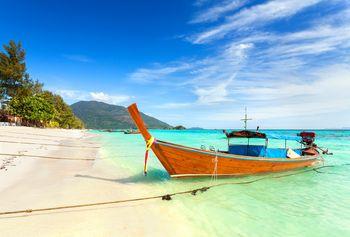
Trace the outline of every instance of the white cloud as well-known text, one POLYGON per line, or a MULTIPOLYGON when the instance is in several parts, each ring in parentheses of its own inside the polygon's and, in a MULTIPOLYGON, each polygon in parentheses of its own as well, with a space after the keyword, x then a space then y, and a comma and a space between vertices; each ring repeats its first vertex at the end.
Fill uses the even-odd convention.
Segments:
POLYGON ((56 93, 60 95, 65 99, 72 101, 89 100, 94 100, 116 105, 121 104, 128 101, 133 97, 128 95, 123 95, 109 94, 102 92, 90 92, 75 90, 67 90, 61 89, 63 90, 55 90, 55 94, 56 93))
POLYGON ((228 88, 232 82, 233 81, 233 77, 229 79, 221 82, 216 85, 207 87, 198 87, 194 90, 194 94, 198 95, 197 103, 200 104, 208 105, 218 103, 232 101, 234 101, 228 97, 229 93, 228 92, 228 88))
POLYGON ((180 103, 176 102, 168 103, 158 106, 158 108, 164 108, 168 107, 175 108, 181 108, 196 104, 206 104, 208 105, 226 101, 232 101, 228 97, 229 93, 227 89, 232 81, 237 72, 246 59, 248 52, 255 46, 251 43, 240 43, 230 45, 223 48, 218 55, 198 60, 191 59, 180 62, 173 62, 166 65, 159 65, 158 63, 156 68, 147 68, 139 69, 135 72, 131 74, 131 78, 151 83, 153 82, 159 85, 161 81, 166 81, 168 87, 172 88, 176 87, 180 87, 191 92, 197 97, 195 101, 180 103), (178 66, 170 66, 175 64, 178 66))
POLYGON ((135 81, 142 82, 150 82, 164 78, 169 75, 187 70, 191 68, 191 64, 187 63, 172 63, 172 65, 169 65, 165 67, 158 65, 154 68, 150 69, 145 68, 141 68, 132 73, 129 77, 131 79, 135 81))
POLYGON ((267 47, 266 49, 260 50, 260 55, 264 56, 266 61, 266 57, 277 56, 281 58, 284 57, 294 57, 306 55, 315 55, 322 54, 333 51, 337 51, 342 48, 350 48, 350 28, 348 24, 338 25, 339 26, 325 25, 317 26, 313 28, 301 31, 278 35, 273 35, 257 38, 251 37, 242 41, 256 42, 272 44, 271 47, 267 47))
POLYGON ((211 1, 209 0, 195 0, 193 5, 196 6, 202 6, 211 1))
POLYGON ((90 92, 91 99, 94 100, 111 104, 115 104, 115 105, 123 103, 131 99, 131 97, 127 95, 110 95, 103 92, 90 92))
POLYGON ((238 43, 240 44, 233 43, 227 47, 224 53, 227 56, 232 59, 235 59, 242 60, 247 58, 247 51, 255 46, 251 43, 238 43))
POLYGON ((231 16, 223 23, 210 29, 195 35, 189 38, 193 43, 198 44, 205 43, 217 39, 221 38, 228 34, 229 32, 239 30, 243 30, 249 28, 254 28, 268 23, 274 20, 289 17, 307 8, 320 2, 322 0, 274 0, 263 4, 255 5, 249 8, 246 8, 231 16))
POLYGON ((85 92, 77 90, 69 90, 64 89, 60 90, 55 90, 55 94, 56 93, 60 95, 64 98, 68 99, 81 100, 87 100, 88 98, 88 94, 85 92))
POLYGON ((226 1, 220 3, 204 11, 199 12, 190 22, 191 23, 199 23, 216 21, 218 18, 222 17, 225 13, 236 10, 243 6, 244 5, 246 1, 240 0, 233 0, 235 1, 230 0, 226 0, 226 1))
POLYGON ((307 81, 307 73, 311 70, 317 67, 322 67, 328 65, 345 63, 350 47, 350 17, 348 21, 340 21, 333 25, 328 20, 326 24, 321 24, 315 23, 308 28, 300 31, 290 32, 281 34, 271 33, 256 33, 235 40, 227 45, 248 44, 253 42, 254 46, 249 50, 246 66, 239 71, 238 76, 241 78, 245 77, 252 81, 256 79, 265 80, 266 84, 273 83, 278 83, 279 78, 294 80, 298 77, 303 74, 307 81))
MULTIPOLYGON (((348 109, 350 104, 350 65, 333 65, 325 68, 314 70, 308 74, 312 77, 312 81, 304 81, 301 74, 298 82, 288 81, 281 81, 278 83, 271 84, 264 81, 254 81, 254 87, 240 87, 236 92, 238 96, 248 104, 253 105, 252 110, 256 119, 269 119, 287 117, 305 116, 305 117, 318 115, 319 114, 330 113, 348 109)), ((217 113, 212 119, 224 121, 232 119, 232 116, 237 116, 237 112, 229 113, 217 113)))

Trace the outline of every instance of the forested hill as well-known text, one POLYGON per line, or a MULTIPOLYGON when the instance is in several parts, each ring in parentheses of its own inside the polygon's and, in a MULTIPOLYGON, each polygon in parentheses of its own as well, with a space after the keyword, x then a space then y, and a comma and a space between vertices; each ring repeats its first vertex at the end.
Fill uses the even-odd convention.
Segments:
MULTIPOLYGON (((117 129, 136 128, 126 108, 122 106, 113 105, 101 102, 93 101, 81 101, 71 105, 74 114, 84 122, 86 128, 99 129, 117 129)), ((145 114, 141 113, 142 116, 148 128, 155 128, 168 129, 172 127, 166 123, 145 114)))

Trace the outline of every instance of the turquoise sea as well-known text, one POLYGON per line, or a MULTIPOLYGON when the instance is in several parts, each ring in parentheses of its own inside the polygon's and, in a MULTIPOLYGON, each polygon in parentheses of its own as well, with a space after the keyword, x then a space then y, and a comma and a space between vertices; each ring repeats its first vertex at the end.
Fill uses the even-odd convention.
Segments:
MULTIPOLYGON (((197 230, 210 236, 335 236, 350 236, 350 131, 342 130, 318 130, 316 143, 320 146, 329 148, 333 155, 325 157, 324 165, 337 165, 333 167, 320 169, 323 173, 309 172, 276 179, 276 174, 262 175, 269 178, 251 184, 229 185, 212 188, 206 192, 195 195, 187 194, 173 197, 168 207, 177 211, 187 219, 188 226, 194 234, 197 230)), ((117 182, 133 185, 143 184, 151 195, 163 194, 192 189, 218 183, 247 181, 256 179, 263 176, 254 176, 213 180, 209 178, 199 179, 170 179, 166 172, 153 154, 149 156, 148 177, 142 175, 145 144, 141 135, 125 135, 119 132, 110 133, 94 131, 99 134, 103 149, 101 157, 109 159, 124 171, 123 176, 117 182)), ((181 131, 159 130, 151 130, 152 135, 158 139, 198 148, 202 145, 207 147, 212 146, 221 150, 227 149, 227 141, 220 130, 189 130, 181 131)), ((294 130, 273 130, 274 134, 293 135, 300 131, 294 130)), ((272 141, 269 146, 284 146, 284 141, 272 141)), ((289 141, 288 146, 298 148, 298 144, 289 141)), ((292 171, 287 174, 292 174, 298 171, 292 171)))

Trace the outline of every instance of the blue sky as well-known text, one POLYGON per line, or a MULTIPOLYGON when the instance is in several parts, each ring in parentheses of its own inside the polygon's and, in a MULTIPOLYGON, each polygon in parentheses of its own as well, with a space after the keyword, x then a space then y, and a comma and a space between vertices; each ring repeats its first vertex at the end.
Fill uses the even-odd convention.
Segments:
POLYGON ((248 106, 248 113, 254 120, 249 123, 252 128, 259 124, 261 128, 333 128, 350 127, 350 0, 274 0, 270 1, 228 0, 217 1, 211 0, 142 1, 138 0, 122 1, 1 1, 2 11, 0 18, 0 41, 3 45, 11 39, 22 41, 27 53, 28 70, 32 77, 45 83, 45 87, 61 95, 70 104, 80 100, 97 100, 124 106, 136 101, 141 110, 173 125, 198 126, 209 128, 242 127, 240 120, 244 113, 244 107, 248 106))

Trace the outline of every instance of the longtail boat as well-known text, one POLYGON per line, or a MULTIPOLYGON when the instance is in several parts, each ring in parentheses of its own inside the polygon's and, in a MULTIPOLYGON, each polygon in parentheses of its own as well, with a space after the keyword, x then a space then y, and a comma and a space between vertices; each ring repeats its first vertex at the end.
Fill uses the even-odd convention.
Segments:
MULTIPOLYGON (((227 134, 228 138, 239 137, 266 139, 265 146, 253 145, 247 145, 231 144, 228 142, 228 151, 221 151, 210 149, 199 149, 172 143, 159 140, 154 138, 149 132, 140 114, 136 104, 132 104, 128 108, 130 115, 146 142, 145 168, 144 172, 147 174, 146 163, 147 165, 148 150, 152 150, 171 177, 186 177, 219 176, 235 176, 286 171, 311 166, 315 164, 320 156, 315 143, 314 145, 315 133, 311 132, 305 132, 298 134, 300 141, 303 145, 300 149, 280 148, 268 148, 268 139, 274 137, 264 133, 245 130, 237 133, 227 134)), ((287 137, 283 138, 287 140, 287 137)))

